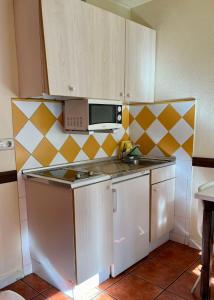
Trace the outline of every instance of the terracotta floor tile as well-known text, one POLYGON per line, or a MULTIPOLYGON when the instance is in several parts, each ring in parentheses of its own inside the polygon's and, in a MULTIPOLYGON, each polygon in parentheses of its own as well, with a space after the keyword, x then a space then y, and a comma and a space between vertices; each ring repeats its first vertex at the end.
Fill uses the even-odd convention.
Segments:
POLYGON ((92 299, 94 300, 113 300, 116 298, 113 298, 107 294, 105 293, 103 293, 99 295, 96 297, 92 299))
POLYGON ((48 283, 35 274, 31 274, 29 275, 24 278, 23 277, 23 281, 29 285, 33 288, 40 293, 48 289, 52 288, 52 286, 48 283))
POLYGON ((149 283, 142 279, 135 276, 128 275, 122 279, 117 283, 107 289, 107 293, 111 295, 113 297, 119 300, 150 300, 155 298, 163 291, 160 288, 149 283))
POLYGON ((6 287, 5 289, 14 291, 15 292, 22 296, 27 300, 29 300, 38 295, 38 292, 33 289, 24 282, 20 280, 6 287))
POLYGON ((185 273, 166 290, 170 292, 171 292, 183 298, 188 300, 192 300, 199 299, 199 285, 197 288, 195 292, 195 294, 191 294, 191 290, 195 282, 198 277, 197 275, 192 274, 188 272, 185 273))
POLYGON ((158 256, 156 255, 160 255, 161 251, 171 246, 175 246, 174 245, 175 242, 171 241, 167 241, 167 242, 157 248, 151 252, 149 253, 148 258, 152 258, 158 256))
POLYGON ((67 296, 55 288, 50 288, 52 289, 47 290, 42 293, 43 296, 45 296, 45 299, 52 300, 71 300, 71 298, 67 296))
POLYGON ((174 265, 181 268, 181 270, 184 270, 191 266, 191 264, 200 258, 199 251, 197 250, 184 245, 183 244, 175 243, 175 244, 161 251, 161 253, 157 256, 159 257, 161 262, 167 264, 174 265))
POLYGON ((155 257, 155 258, 148 260, 144 262, 133 271, 129 274, 133 275, 138 276, 155 285, 160 287, 164 289, 166 288, 178 278, 182 273, 181 269, 176 267, 176 266, 168 264, 169 265, 163 264, 162 264, 160 259, 158 258, 160 257, 155 257))
POLYGON ((32 299, 33 300, 44 300, 48 298, 43 297, 45 296, 39 295, 32 299))
POLYGON ((157 299, 162 300, 182 300, 184 299, 172 293, 164 291, 157 299))

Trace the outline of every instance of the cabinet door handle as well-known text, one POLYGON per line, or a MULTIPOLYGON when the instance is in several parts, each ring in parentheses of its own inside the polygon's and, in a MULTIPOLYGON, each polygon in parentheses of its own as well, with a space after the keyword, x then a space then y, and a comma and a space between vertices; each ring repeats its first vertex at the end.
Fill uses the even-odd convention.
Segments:
POLYGON ((130 93, 127 93, 127 97, 130 97, 130 93))
POLYGON ((122 97, 123 96, 123 92, 120 92, 120 96, 122 97))
POLYGON ((117 212, 117 190, 113 188, 112 190, 113 194, 113 212, 117 212))
POLYGON ((70 85, 68 87, 69 91, 75 91, 75 87, 70 85))
POLYGON ((154 193, 155 192, 158 192, 160 190, 156 188, 153 188, 154 193))

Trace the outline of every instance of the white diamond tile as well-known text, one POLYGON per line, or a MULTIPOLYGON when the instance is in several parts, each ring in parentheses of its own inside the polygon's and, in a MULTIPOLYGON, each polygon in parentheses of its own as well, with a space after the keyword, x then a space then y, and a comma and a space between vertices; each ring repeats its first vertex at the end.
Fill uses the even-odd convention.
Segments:
POLYGON ((41 140, 42 140, 43 136, 37 128, 29 121, 25 124, 25 125, 20 131, 16 137, 16 140, 22 145, 31 153, 33 152, 41 140))
POLYGON ((157 117, 161 114, 161 113, 167 106, 167 104, 160 104, 156 103, 158 104, 150 105, 147 106, 150 111, 157 117))
POLYGON ((102 158, 107 157, 107 155, 103 149, 101 148, 100 148, 97 153, 95 157, 97 159, 98 158, 102 158))
MULTIPOLYGON (((79 146, 81 148, 82 148, 84 144, 85 144, 89 137, 89 135, 83 134, 71 134, 70 136, 72 137, 79 146)), ((66 136, 68 137, 67 134, 66 136)))
POLYGON ((192 161, 192 159, 186 151, 181 147, 172 155, 175 156, 177 160, 190 161, 192 161))
POLYGON ((41 167, 43 166, 32 156, 30 156, 28 160, 27 160, 22 168, 23 169, 31 169, 41 167))
POLYGON ((52 161, 50 165, 53 165, 51 166, 55 165, 64 164, 69 162, 59 153, 58 152, 52 161))
POLYGON ((113 134, 112 135, 116 142, 119 142, 121 140, 125 133, 126 132, 124 128, 122 128, 118 130, 113 134))
POLYGON ((192 136, 193 132, 193 130, 189 125, 184 119, 180 119, 178 123, 170 130, 170 134, 175 138, 178 143, 183 144, 186 140, 192 136))
POLYGON ((33 114, 38 108, 41 104, 41 102, 24 101, 14 101, 14 102, 19 109, 25 114, 28 119, 31 118, 31 117, 33 114))
POLYGON ((63 129, 62 126, 59 121, 56 121, 46 135, 46 137, 57 150, 59 150, 65 142, 68 136, 67 134, 63 133, 63 129))
POLYGON ((75 161, 82 161, 89 160, 88 156, 86 154, 83 150, 80 150, 80 151, 75 159, 75 161))
POLYGON ((161 139, 167 134, 167 130, 165 128, 159 121, 160 120, 155 120, 152 124, 147 130, 147 134, 148 134, 155 144, 158 144, 161 139))
POLYGON ((187 101, 185 102, 181 102, 173 103, 172 105, 177 112, 182 116, 184 116, 195 103, 194 101, 187 101))
POLYGON ((129 109, 130 112, 133 117, 136 118, 136 117, 144 107, 144 105, 131 105, 129 109))
POLYGON ((43 103, 45 104, 47 108, 51 111, 53 115, 57 118, 61 115, 62 111, 62 103, 58 102, 53 103, 51 102, 47 102, 43 103))
POLYGON ((144 132, 144 129, 139 125, 137 121, 134 120, 130 126, 129 131, 131 140, 135 143, 141 136, 144 132))
POLYGON ((164 154, 156 145, 148 154, 148 155, 160 157, 164 156, 164 154))
POLYGON ((107 137, 108 135, 108 133, 95 133, 94 136, 99 144, 100 145, 102 145, 107 137))

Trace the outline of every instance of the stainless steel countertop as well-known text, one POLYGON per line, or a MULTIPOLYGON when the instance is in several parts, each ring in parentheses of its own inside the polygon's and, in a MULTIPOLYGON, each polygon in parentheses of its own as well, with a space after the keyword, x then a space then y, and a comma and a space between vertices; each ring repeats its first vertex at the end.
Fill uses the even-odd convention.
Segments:
POLYGON ((122 162, 122 161, 117 159, 101 160, 96 160, 89 162, 74 164, 73 167, 78 169, 81 170, 87 169, 88 171, 92 171, 104 174, 111 176, 111 178, 115 178, 132 174, 143 171, 155 169, 175 164, 175 158, 169 158, 169 160, 168 161, 165 157, 165 161, 158 160, 158 158, 154 158, 157 162, 157 163, 153 161, 150 166, 149 164, 143 165, 136 165, 129 163, 122 162))

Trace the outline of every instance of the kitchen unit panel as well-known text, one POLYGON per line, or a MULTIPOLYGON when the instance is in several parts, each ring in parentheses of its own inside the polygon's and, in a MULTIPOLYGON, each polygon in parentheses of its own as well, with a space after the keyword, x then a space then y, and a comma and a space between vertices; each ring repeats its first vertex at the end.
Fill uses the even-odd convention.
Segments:
POLYGON ((125 98, 127 102, 154 102, 154 93, 155 71, 156 40, 156 34, 155 30, 149 28, 126 19, 126 64, 125 87, 125 98))
POLYGON ((113 225, 113 206, 111 186, 111 181, 107 181, 92 185, 91 185, 74 190, 75 208, 76 254, 77 280, 78 282, 82 282, 104 270, 109 268, 109 274, 110 272, 110 266, 112 263, 112 255, 113 225))
POLYGON ((125 37, 125 19, 111 13, 79 0, 46 0, 42 1, 38 0, 14 0, 15 16, 15 22, 20 83, 20 97, 26 97, 39 96, 47 94, 53 96, 65 96, 71 98, 89 98, 124 100, 125 37))
POLYGON ((13 282, 18 278, 22 277, 22 263, 21 242, 20 229, 19 210, 18 199, 17 186, 17 182, 8 183, 0 184, 0 288, 1 288, 13 282))
POLYGON ((151 233, 150 239, 152 243, 171 231, 174 227, 174 209, 175 187, 175 178, 168 180, 152 185, 151 190, 151 221, 150 219, 151 233))
POLYGON ((113 184, 114 208, 113 223, 114 221, 114 245, 113 256, 112 277, 116 276, 149 254, 149 174, 132 179, 113 184))

